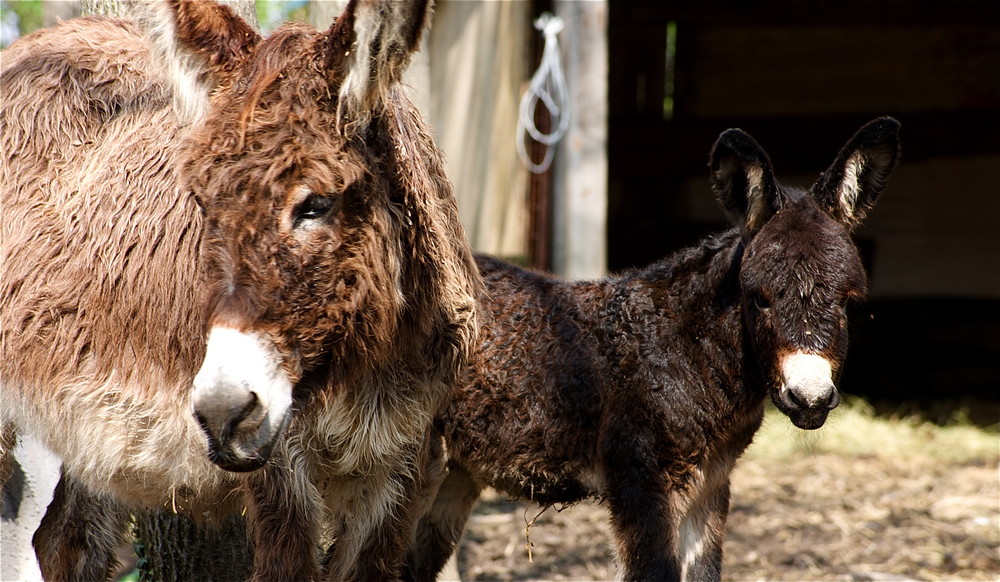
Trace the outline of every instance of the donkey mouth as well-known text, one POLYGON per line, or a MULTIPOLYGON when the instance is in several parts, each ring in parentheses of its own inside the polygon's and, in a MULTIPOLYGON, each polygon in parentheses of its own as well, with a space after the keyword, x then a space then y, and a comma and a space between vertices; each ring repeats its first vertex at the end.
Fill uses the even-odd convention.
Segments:
POLYGON ((840 399, 836 389, 832 388, 824 399, 807 403, 802 398, 796 397, 795 392, 783 387, 777 394, 773 395, 772 401, 779 410, 786 415, 797 428, 805 430, 814 430, 823 426, 829 415, 830 411, 839 404, 840 399))
POLYGON ((250 452, 238 450, 232 447, 217 447, 209 446, 208 456, 210 461, 224 470, 232 472, 250 472, 259 469, 266 463, 270 456, 272 445, 269 443, 263 447, 250 452))
POLYGON ((823 355, 797 351, 783 357, 780 366, 781 373, 778 390, 772 393, 772 400, 779 410, 789 417, 793 424, 800 429, 811 430, 820 428, 825 422, 831 410, 838 406, 840 399, 837 389, 833 381, 833 370, 829 359, 823 355))
POLYGON ((810 410, 801 410, 785 413, 797 428, 805 430, 814 430, 823 426, 829 414, 829 410, 823 409, 814 409, 810 410))
POLYGON ((259 427, 255 434, 248 438, 244 435, 235 435, 226 430, 219 437, 209 429, 204 419, 199 413, 195 411, 195 416, 207 438, 208 444, 208 458, 214 464, 225 470, 233 472, 249 472, 261 468, 270 458, 274 444, 283 432, 288 422, 289 416, 287 412, 278 425, 277 430, 269 430, 266 425, 259 427))

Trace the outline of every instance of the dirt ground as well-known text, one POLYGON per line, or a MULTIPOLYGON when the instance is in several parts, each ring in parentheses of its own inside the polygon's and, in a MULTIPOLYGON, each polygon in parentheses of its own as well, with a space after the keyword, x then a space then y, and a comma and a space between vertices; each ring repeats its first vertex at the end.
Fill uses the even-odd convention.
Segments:
MULTIPOLYGON (((848 458, 823 453, 791 461, 743 459, 735 469, 723 571, 723 580, 755 581, 760 580, 1000 580, 1000 475, 997 464, 848 458)), ((457 562, 462 580, 613 580, 616 572, 605 508, 586 502, 558 511, 550 509, 537 518, 526 536, 526 525, 541 509, 536 505, 506 500, 489 491, 469 521, 457 562), (525 544, 528 537, 531 544, 531 561, 525 544)))

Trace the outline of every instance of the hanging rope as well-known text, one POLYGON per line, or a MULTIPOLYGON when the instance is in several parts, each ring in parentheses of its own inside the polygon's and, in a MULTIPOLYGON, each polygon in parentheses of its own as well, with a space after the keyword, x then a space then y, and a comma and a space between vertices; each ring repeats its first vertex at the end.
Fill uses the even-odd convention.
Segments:
POLYGON ((539 174, 545 172, 551 165, 554 153, 554 147, 563 137, 568 129, 570 116, 568 90, 561 66, 557 35, 564 27, 562 19, 549 13, 543 13, 534 23, 534 27, 543 33, 545 41, 541 62, 520 102, 517 132, 517 152, 522 162, 532 173, 539 174), (534 123, 535 115, 539 102, 549 113, 552 125, 555 129, 550 133, 542 133, 534 123), (535 164, 528 155, 525 143, 529 137, 533 140, 547 147, 541 163, 535 164))

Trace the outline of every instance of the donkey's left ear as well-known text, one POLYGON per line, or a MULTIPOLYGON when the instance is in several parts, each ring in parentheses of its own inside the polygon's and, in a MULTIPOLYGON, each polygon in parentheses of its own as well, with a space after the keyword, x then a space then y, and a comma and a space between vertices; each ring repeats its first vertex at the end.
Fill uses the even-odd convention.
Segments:
POLYGON ((333 24, 323 38, 326 65, 338 94, 340 112, 351 122, 365 122, 372 110, 377 108, 390 87, 401 80, 413 53, 419 49, 421 35, 430 18, 432 0, 351 0, 344 12, 333 24))
POLYGON ((174 106, 182 123, 191 123, 201 118, 208 109, 209 96, 225 75, 233 70, 262 39, 256 30, 229 7, 209 0, 160 0, 149 5, 150 9, 144 15, 155 53, 166 67, 173 87, 174 106))
POLYGON ((854 228, 862 221, 886 185, 890 174, 899 159, 899 122, 891 117, 882 117, 867 123, 844 146, 829 169, 823 173, 811 189, 814 196, 837 220, 849 228, 854 228))
POLYGON ((782 204, 781 194, 775 178, 772 164, 766 153, 754 139, 741 129, 728 129, 720 135, 712 149, 709 162, 711 187, 729 220, 739 228, 744 237, 750 237, 780 209, 782 204))

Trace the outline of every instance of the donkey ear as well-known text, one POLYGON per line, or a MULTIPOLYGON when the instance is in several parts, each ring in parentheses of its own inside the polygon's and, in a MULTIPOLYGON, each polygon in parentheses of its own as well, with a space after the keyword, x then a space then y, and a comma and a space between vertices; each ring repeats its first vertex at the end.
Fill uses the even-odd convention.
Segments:
POLYGON ((844 146, 829 169, 823 173, 811 189, 814 196, 837 220, 849 228, 853 228, 859 224, 874 204, 888 181, 889 176, 899 157, 899 122, 891 117, 883 117, 872 121, 863 126, 844 146))
POLYGON ((740 129, 729 129, 721 134, 714 145, 710 154, 711 186, 730 221, 741 229, 744 236, 752 236, 781 206, 781 199, 770 159, 756 141, 740 129))
POLYGON ((344 12, 332 25, 324 38, 326 63, 333 85, 337 87, 340 113, 355 121, 364 122, 392 85, 400 81, 413 53, 418 50, 422 33, 430 18, 432 0, 351 0, 344 12))
POLYGON ((155 7, 148 27, 155 53, 165 63, 173 88, 174 105, 183 123, 191 123, 201 118, 208 109, 209 96, 225 74, 233 70, 260 41, 261 36, 229 7, 207 0, 162 0, 155 7))

